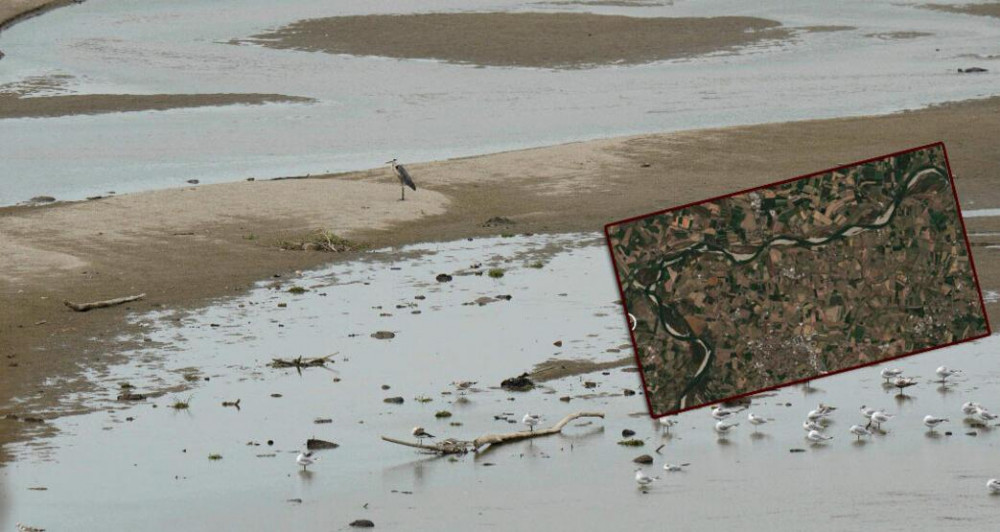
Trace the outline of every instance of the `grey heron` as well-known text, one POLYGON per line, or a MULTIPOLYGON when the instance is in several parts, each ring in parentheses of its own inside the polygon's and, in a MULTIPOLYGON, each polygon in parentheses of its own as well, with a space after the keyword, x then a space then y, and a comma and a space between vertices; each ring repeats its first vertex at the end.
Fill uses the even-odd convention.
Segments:
POLYGON ((384 164, 389 164, 399 181, 401 186, 401 201, 405 201, 405 187, 409 186, 412 190, 416 191, 416 186, 405 167, 397 163, 397 159, 395 158, 387 162, 384 164))

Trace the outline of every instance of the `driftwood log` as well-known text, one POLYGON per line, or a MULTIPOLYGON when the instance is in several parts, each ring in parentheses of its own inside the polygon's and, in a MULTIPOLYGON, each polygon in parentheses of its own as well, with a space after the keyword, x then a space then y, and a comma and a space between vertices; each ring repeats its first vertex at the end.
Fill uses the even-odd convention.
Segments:
POLYGON ((501 434, 489 434, 481 436, 470 441, 463 441, 450 438, 434 444, 428 444, 418 443, 382 436, 382 440, 392 443, 420 449, 441 454, 463 454, 470 451, 479 452, 485 447, 499 445, 516 441, 561 433, 562 429, 570 422, 581 417, 597 417, 604 418, 604 413, 592 412, 577 412, 566 416, 550 428, 501 434))
POLYGON ((64 300, 64 304, 73 310, 79 312, 85 312, 94 309, 115 306, 139 300, 145 297, 145 293, 141 294, 113 299, 86 303, 75 303, 68 300, 64 300))

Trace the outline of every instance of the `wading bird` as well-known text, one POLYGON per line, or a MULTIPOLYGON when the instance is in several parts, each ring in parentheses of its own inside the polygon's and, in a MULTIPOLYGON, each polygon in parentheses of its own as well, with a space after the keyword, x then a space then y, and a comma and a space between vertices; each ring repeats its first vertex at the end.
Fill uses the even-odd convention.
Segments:
POLYGON ((302 467, 304 472, 306 470, 307 466, 311 465, 316 461, 312 458, 313 452, 300 452, 296 458, 296 463, 302 467))
POLYGON ((389 164, 399 181, 401 186, 401 197, 400 201, 405 201, 405 187, 409 186, 412 190, 416 191, 416 186, 409 173, 404 166, 397 163, 397 159, 390 160, 384 164, 389 164))
POLYGON ((915 379, 903 377, 897 377, 893 382, 893 386, 899 389, 899 393, 902 394, 904 389, 908 387, 916 385, 917 383, 915 379))
POLYGON ((528 426, 529 430, 533 432, 533 428, 539 424, 540 416, 531 414, 527 412, 522 419, 522 423, 528 426))
POLYGON ((972 416, 976 414, 978 410, 981 406, 979 403, 970 401, 962 404, 962 411, 964 415, 968 416, 972 416))
POLYGON ((958 369, 949 368, 945 366, 942 366, 936 369, 936 375, 940 378, 940 382, 944 383, 948 377, 952 377, 962 372, 958 369))
POLYGON ((881 430, 881 424, 887 422, 895 416, 881 411, 876 411, 870 418, 871 421, 869 425, 873 422, 875 424, 877 429, 881 430))
POLYGON ((426 432, 424 428, 420 426, 412 428, 411 434, 417 438, 418 442, 422 443, 422 438, 434 438, 436 437, 426 432))
POLYGON ((1000 479, 990 479, 986 485, 991 492, 995 494, 1000 493, 1000 479))
POLYGON ((644 473, 641 469, 635 469, 635 480, 638 485, 642 488, 646 487, 653 482, 659 478, 657 477, 650 477, 644 473))
POLYGON ((824 443, 834 438, 832 436, 824 435, 818 431, 814 430, 807 433, 806 438, 812 443, 824 443))
POLYGON ((725 421, 718 421, 715 426, 715 431, 721 435, 725 435, 726 434, 735 427, 739 425, 739 423, 728 423, 725 421))
POLYGON ((661 427, 663 427, 666 433, 669 433, 670 428, 674 426, 677 422, 676 419, 665 417, 661 418, 660 417, 658 421, 661 427))
POLYGON ((852 425, 849 430, 853 434, 857 436, 857 440, 860 441, 862 436, 870 436, 873 434, 865 428, 859 425, 852 425))
POLYGON ((888 383, 890 379, 901 376, 902 374, 902 370, 897 368, 883 368, 880 373, 881 377, 888 383))
POLYGON ((949 422, 950 420, 946 418, 942 418, 936 417, 932 415, 926 415, 923 420, 924 425, 928 427, 931 430, 935 430, 938 425, 944 422, 949 422))

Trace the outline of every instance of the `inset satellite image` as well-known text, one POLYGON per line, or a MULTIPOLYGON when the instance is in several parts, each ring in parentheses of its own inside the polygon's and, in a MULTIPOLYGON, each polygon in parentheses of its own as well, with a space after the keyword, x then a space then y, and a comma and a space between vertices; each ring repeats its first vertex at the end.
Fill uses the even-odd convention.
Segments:
POLYGON ((658 416, 988 335, 989 329, 942 143, 608 225, 606 231, 627 312, 635 318, 633 336, 651 414, 658 416))

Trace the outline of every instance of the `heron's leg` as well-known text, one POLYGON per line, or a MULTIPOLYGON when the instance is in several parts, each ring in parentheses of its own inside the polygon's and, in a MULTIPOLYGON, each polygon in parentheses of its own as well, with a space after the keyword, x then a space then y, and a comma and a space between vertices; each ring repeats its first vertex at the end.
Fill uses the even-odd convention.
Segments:
POLYGON ((399 201, 405 201, 405 186, 401 186, 401 200, 399 201))

